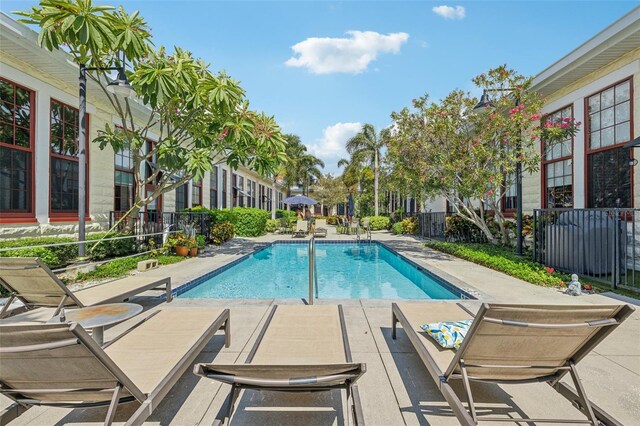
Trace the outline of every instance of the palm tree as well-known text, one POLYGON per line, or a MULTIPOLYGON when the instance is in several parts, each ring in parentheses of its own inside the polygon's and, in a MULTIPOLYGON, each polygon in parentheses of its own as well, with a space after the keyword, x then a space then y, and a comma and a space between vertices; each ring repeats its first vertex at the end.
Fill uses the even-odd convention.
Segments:
POLYGON ((287 158, 287 162, 283 167, 280 174, 287 189, 287 197, 291 196, 291 188, 299 182, 299 173, 300 167, 298 163, 301 157, 306 154, 306 146, 302 144, 302 143, 298 135, 285 134, 286 146, 285 150, 287 158))
POLYGON ((298 174, 303 190, 303 194, 308 195, 309 188, 312 183, 320 179, 323 175, 320 169, 325 167, 324 162, 318 158, 310 154, 303 154, 298 160, 299 167, 298 174))
POLYGON ((374 195, 375 215, 378 216, 379 212, 379 181, 381 152, 389 136, 389 132, 386 128, 378 135, 373 125, 369 124, 364 124, 361 131, 350 139, 346 145, 347 152, 351 155, 351 163, 358 163, 365 162, 372 165, 374 176, 374 195))

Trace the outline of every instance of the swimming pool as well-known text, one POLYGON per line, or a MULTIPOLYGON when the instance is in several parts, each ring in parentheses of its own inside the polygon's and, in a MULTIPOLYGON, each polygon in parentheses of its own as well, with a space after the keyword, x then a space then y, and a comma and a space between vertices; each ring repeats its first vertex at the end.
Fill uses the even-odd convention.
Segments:
MULTIPOLYGON (((318 281, 317 297, 321 299, 453 299, 470 298, 468 294, 416 265, 379 243, 353 243, 316 241, 316 261, 318 281)), ((308 298, 308 248, 305 241, 297 243, 274 243, 176 289, 177 298, 239 298, 258 299, 281 298, 308 298)))

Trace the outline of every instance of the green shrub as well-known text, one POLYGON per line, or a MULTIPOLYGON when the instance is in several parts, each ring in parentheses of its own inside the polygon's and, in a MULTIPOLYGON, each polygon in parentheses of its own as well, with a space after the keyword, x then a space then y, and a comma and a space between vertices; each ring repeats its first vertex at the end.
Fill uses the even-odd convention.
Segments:
POLYGON ((404 226, 403 222, 397 222, 393 224, 391 228, 391 232, 396 235, 399 235, 404 233, 404 226))
POLYGON ((107 239, 127 236, 127 234, 121 233, 95 233, 87 236, 87 241, 92 241, 104 239, 106 240, 99 241, 94 244, 87 244, 87 253, 92 260, 99 260, 112 257, 117 257, 129 255, 136 252, 136 242, 135 237, 125 238, 127 239, 109 240, 107 239))
POLYGON ((236 220, 234 224, 236 235, 244 237, 255 237, 264 235, 265 231, 266 223, 270 216, 268 212, 260 209, 252 208, 242 208, 234 208, 233 213, 236 220))
POLYGON ((223 222, 218 224, 214 224, 211 228, 211 233, 210 238, 213 244, 220 245, 234 237, 234 225, 230 222, 223 222))
POLYGON ((281 217, 290 218, 294 218, 296 217, 296 213, 295 211, 280 209, 276 209, 276 218, 283 218, 281 217))
POLYGON ((419 231, 418 226, 418 222, 415 217, 410 217, 403 219, 402 223, 403 225, 404 234, 417 235, 419 231))
POLYGON ((328 225, 337 225, 338 223, 338 216, 316 216, 315 219, 324 219, 326 220, 328 225))
POLYGON ((212 225, 219 224, 226 222, 231 222, 229 223, 235 224, 237 219, 236 212, 237 208, 232 211, 229 209, 219 209, 217 210, 211 210, 210 212, 212 221, 212 225))
POLYGON ((53 251, 48 248, 40 247, 25 249, 19 249, 0 252, 0 257, 37 257, 41 259, 45 264, 51 268, 56 268, 61 267, 65 265, 53 251))
MULTIPOLYGON (((390 222, 390 218, 385 216, 370 216, 368 218, 370 222, 370 229, 373 231, 381 230, 385 230, 389 228, 390 222)), ((361 220, 361 224, 363 224, 365 219, 368 217, 366 217, 361 220)))
POLYGON ((267 232, 274 233, 280 225, 280 220, 276 219, 268 219, 266 223, 265 230, 267 232))
POLYGON ((66 237, 38 237, 34 238, 26 238, 0 241, 0 248, 17 248, 14 250, 0 252, 0 257, 40 257, 49 267, 54 268, 65 266, 77 257, 78 247, 73 244, 59 246, 28 249, 17 249, 20 247, 53 244, 76 241, 74 238, 66 237))
POLYGON ((513 249, 489 244, 467 243, 427 242, 426 246, 484 266, 523 280, 533 284, 545 286, 559 286, 570 279, 568 275, 554 271, 550 273, 543 265, 515 255, 513 249))

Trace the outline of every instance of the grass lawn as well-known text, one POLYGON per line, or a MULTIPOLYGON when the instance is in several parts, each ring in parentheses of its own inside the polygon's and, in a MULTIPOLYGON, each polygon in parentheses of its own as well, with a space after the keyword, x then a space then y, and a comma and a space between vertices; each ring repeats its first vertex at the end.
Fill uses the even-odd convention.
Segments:
POLYGON ((137 263, 141 261, 154 258, 157 259, 160 266, 176 263, 184 260, 189 257, 185 257, 172 255, 158 255, 154 257, 149 255, 142 255, 133 257, 114 260, 96 267, 95 271, 84 273, 78 273, 75 279, 70 280, 70 283, 84 282, 85 281, 119 277, 127 274, 137 268, 137 263))
MULTIPOLYGON (((513 249, 488 244, 468 243, 434 242, 426 242, 425 246, 481 265, 533 284, 549 287, 564 287, 570 280, 570 274, 563 273, 556 271, 549 273, 544 265, 534 262, 526 257, 519 257, 515 255, 513 249)), ((619 294, 639 299, 640 293, 625 289, 613 289, 607 284, 580 277, 580 281, 584 284, 590 284, 596 292, 612 291, 619 294)))

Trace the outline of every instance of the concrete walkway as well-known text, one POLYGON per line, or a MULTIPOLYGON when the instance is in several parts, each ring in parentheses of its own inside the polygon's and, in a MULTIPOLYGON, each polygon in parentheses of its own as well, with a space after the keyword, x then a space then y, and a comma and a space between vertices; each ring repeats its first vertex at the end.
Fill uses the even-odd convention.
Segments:
MULTIPOLYGON (((366 423, 370 425, 453 425, 457 423, 404 333, 399 331, 397 341, 390 338, 391 301, 351 300, 321 300, 316 303, 343 303, 348 333, 354 361, 367 363, 367 373, 361 378, 360 389, 366 423)), ((640 424, 640 315, 638 311, 577 366, 592 400, 626 425, 640 424)), ((374 233, 374 239, 383 241, 399 252, 458 286, 478 293, 484 301, 523 303, 580 304, 610 304, 621 302, 605 294, 576 297, 562 295, 557 290, 534 286, 480 266, 427 249, 412 238, 393 236, 387 233, 374 233)), ((266 395, 247 392, 242 396, 234 425, 308 425, 342 424, 340 394, 266 395)), ((302 300, 248 300, 176 299, 170 305, 158 304, 157 293, 133 300, 147 307, 143 316, 160 307, 164 309, 179 306, 222 306, 231 308, 232 328, 232 346, 223 349, 223 336, 217 335, 199 357, 198 362, 243 363, 271 306, 275 304, 299 304, 302 300)), ((490 409, 497 415, 507 418, 520 416, 537 417, 582 418, 581 414, 546 384, 500 386, 482 384, 473 387, 480 413, 490 409)), ((145 423, 151 425, 211 425, 226 396, 228 388, 210 380, 200 379, 188 371, 145 423)), ((164 267, 145 274, 170 275, 177 286, 250 252, 255 244, 286 238, 271 235, 251 240, 235 239, 207 256, 164 267)), ((11 424, 47 425, 56 424, 100 424, 104 417, 105 409, 76 410, 45 408, 33 408, 11 424)), ((131 325, 131 320, 108 330, 104 335, 108 341, 131 325)), ((136 406, 119 408, 117 422, 123 422, 136 406)), ((329 234, 330 239, 355 239, 329 234)), ((0 406, 7 406, 8 400, 1 396, 0 406)))

